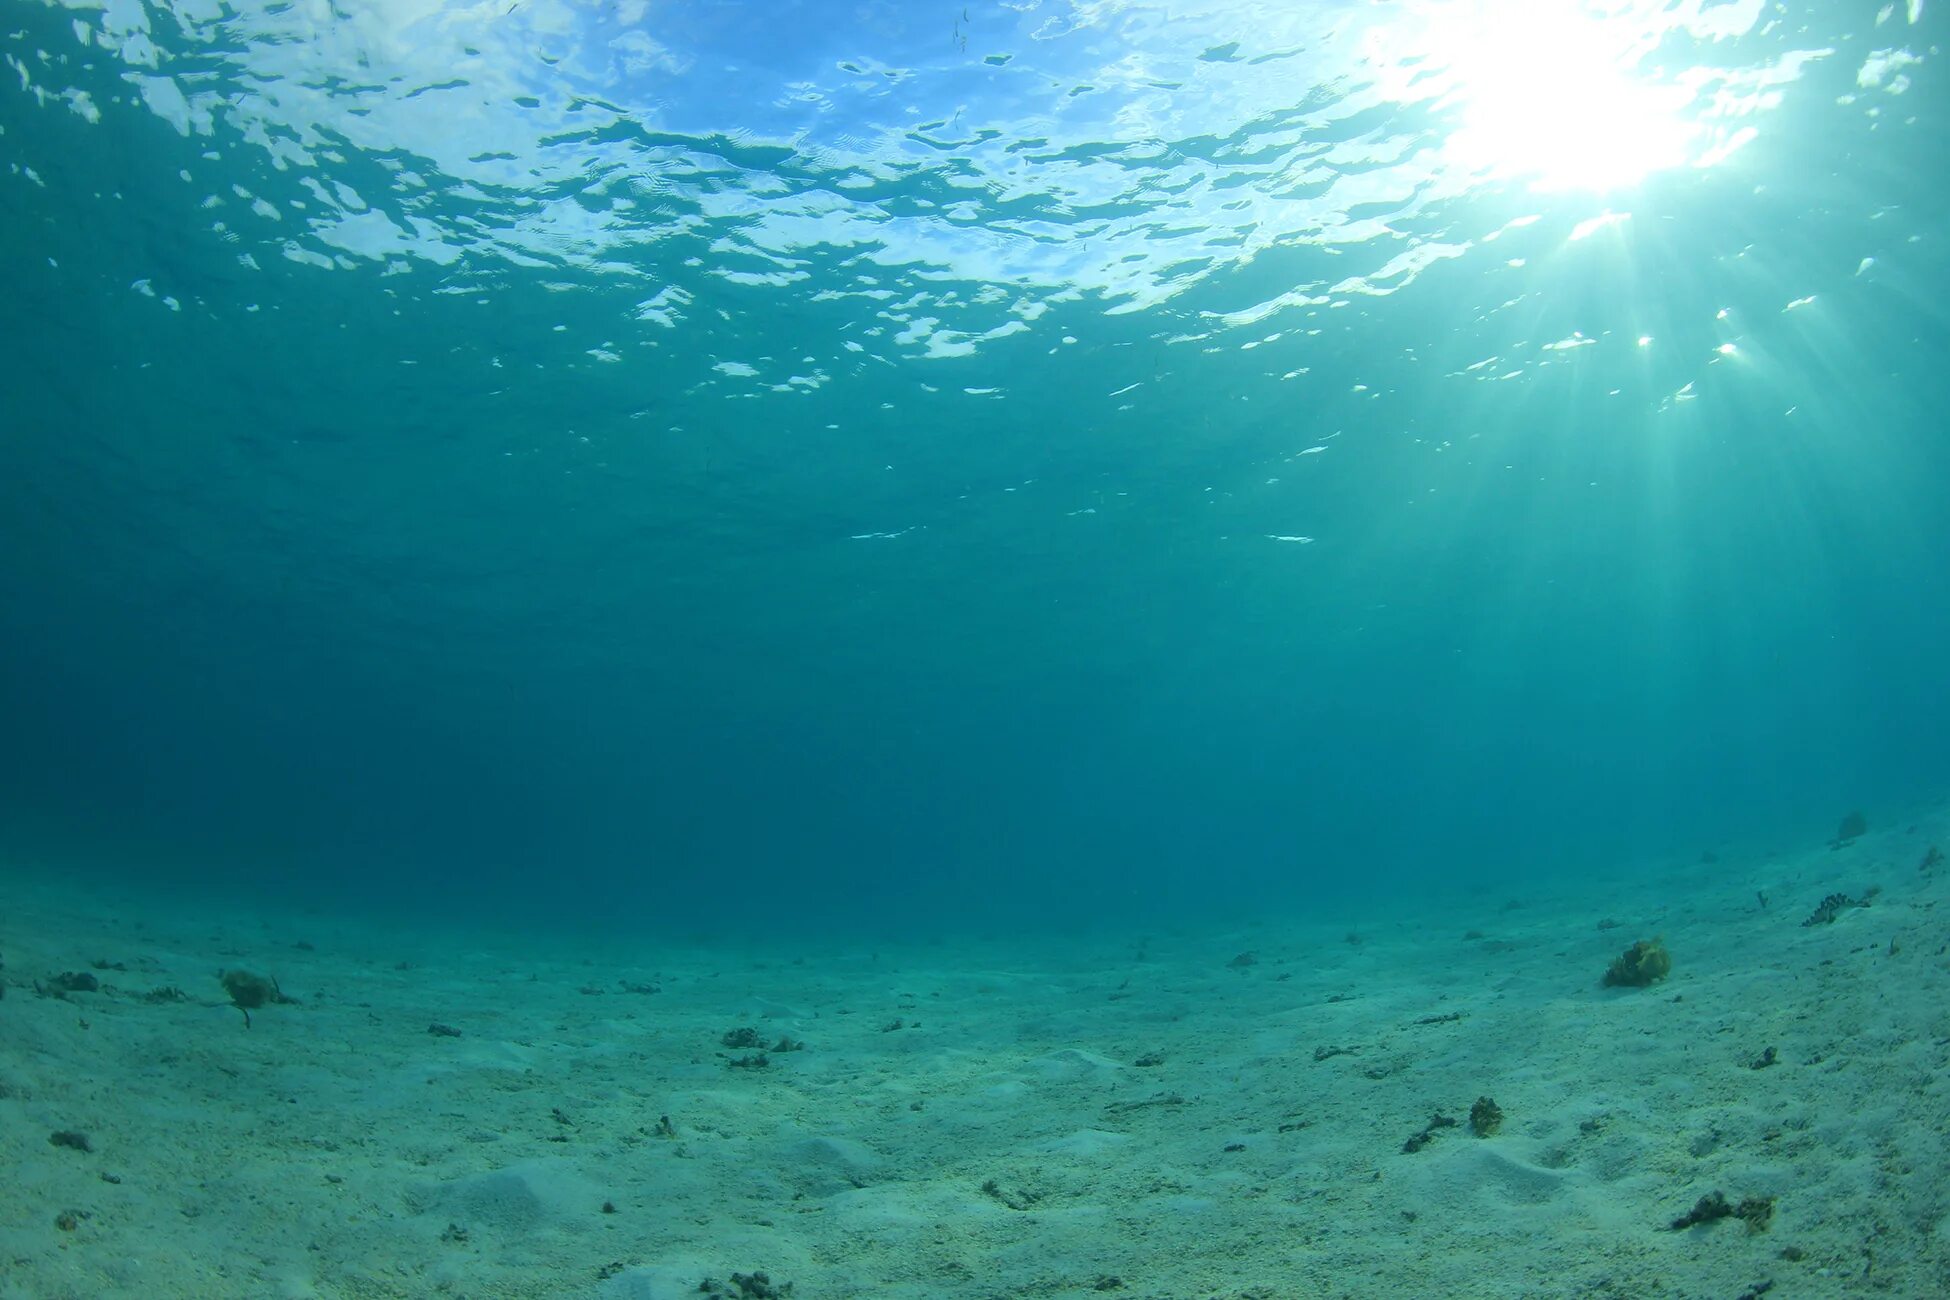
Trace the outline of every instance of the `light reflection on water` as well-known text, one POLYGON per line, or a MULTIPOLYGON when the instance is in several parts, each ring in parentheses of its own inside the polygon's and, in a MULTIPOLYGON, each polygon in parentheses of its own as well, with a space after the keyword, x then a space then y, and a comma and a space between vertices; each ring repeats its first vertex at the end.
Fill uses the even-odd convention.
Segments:
MULTIPOLYGON (((111 52, 149 110, 209 143, 228 174, 250 153, 262 193, 211 192, 223 223, 256 259, 279 254, 325 266, 388 260, 486 274, 520 262, 625 272, 654 280, 646 315, 676 325, 700 280, 856 297, 890 312, 921 349, 955 356, 1076 293, 1125 310, 1148 308, 1282 246, 1333 250, 1343 260, 1315 282, 1262 284, 1256 301, 1227 303, 1230 318, 1249 323, 1351 294, 1388 294, 1505 226, 1456 209, 1476 191, 1517 186, 1590 217, 1656 171, 1723 166, 1767 124, 1812 61, 1862 58, 1874 91, 1900 90, 1907 14, 1884 15, 1883 49, 1839 53, 1836 34, 1801 28, 1759 4, 1450 0, 1382 5, 1163 4, 1029 0, 958 8, 902 4, 662 5, 534 0, 242 4, 68 0, 77 36, 111 52), (946 282, 995 287, 988 301, 940 290, 946 282)), ((73 93, 59 65, 16 60, 18 73, 53 94, 73 93)), ((94 84, 88 111, 116 92, 94 84)))

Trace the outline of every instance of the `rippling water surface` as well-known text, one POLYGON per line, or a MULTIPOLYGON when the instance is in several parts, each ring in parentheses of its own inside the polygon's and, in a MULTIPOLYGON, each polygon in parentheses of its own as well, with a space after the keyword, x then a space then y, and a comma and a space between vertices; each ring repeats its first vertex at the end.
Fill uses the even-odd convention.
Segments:
MULTIPOLYGON (((1293 327, 1357 296, 1396 292, 1435 263, 1476 253, 1544 215, 1601 216, 1606 202, 1542 201, 1531 194, 1614 190, 1672 171, 1702 182, 1801 114, 1839 127, 1902 113, 1920 10, 1722 4, 939 4, 570 4, 512 0, 509 4, 71 4, 72 29, 14 41, 22 83, 93 121, 143 110, 209 147, 180 179, 248 266, 272 255, 314 265, 445 272, 447 284, 542 267, 625 280, 648 290, 636 318, 675 330, 725 307, 781 296, 849 303, 867 356, 961 356, 1032 325, 1048 308, 1084 297, 1101 309, 1169 313, 1155 337, 1293 327)), ((1518 251, 1558 247, 1556 229, 1518 251)), ((848 356, 814 348, 829 369, 848 356)))

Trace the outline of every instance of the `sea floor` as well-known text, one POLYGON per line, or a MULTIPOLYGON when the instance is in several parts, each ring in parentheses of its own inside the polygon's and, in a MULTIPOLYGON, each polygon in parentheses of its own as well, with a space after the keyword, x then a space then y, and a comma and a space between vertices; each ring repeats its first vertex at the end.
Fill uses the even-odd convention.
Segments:
POLYGON ((1278 1300, 1290 1297, 1917 1298, 1950 1296, 1950 861, 1924 864, 1933 845, 1950 852, 1950 814, 1941 804, 1848 845, 1591 878, 1559 893, 1403 905, 1377 924, 1286 924, 841 951, 597 942, 568 951, 274 913, 216 918, 52 884, 28 871, 0 874, 0 1298, 386 1298, 979 1297, 1278 1300), (1660 936, 1671 955, 1670 977, 1647 988, 1603 988, 1600 977, 1629 944, 1660 936), (230 1006, 219 969, 273 974, 290 1003, 230 1006), (1673 1222, 1718 1193, 1730 1215, 1675 1231, 1673 1222), (1804 925, 1833 892, 1868 901, 1804 925))

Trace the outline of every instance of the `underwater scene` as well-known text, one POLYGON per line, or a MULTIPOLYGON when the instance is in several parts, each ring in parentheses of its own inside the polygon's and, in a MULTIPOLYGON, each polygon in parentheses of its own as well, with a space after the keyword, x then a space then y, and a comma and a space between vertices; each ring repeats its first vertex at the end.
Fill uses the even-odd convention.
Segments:
POLYGON ((1939 4, 1909 0, 0 0, 0 1300, 1082 1300, 1828 1300, 1950 1297, 1950 109, 1939 4))

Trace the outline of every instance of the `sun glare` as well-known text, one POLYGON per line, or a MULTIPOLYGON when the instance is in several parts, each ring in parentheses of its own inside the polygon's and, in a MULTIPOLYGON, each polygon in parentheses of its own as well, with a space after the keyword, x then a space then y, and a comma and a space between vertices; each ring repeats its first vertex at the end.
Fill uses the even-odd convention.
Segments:
POLYGON ((1629 187, 1655 171, 1687 164, 1696 131, 1682 116, 1691 94, 1683 87, 1654 82, 1639 68, 1653 38, 1629 18, 1601 16, 1569 4, 1492 3, 1451 8, 1432 21, 1431 52, 1446 66, 1452 87, 1445 99, 1457 116, 1446 150, 1453 162, 1475 175, 1527 180, 1537 189, 1610 191, 1629 187))

